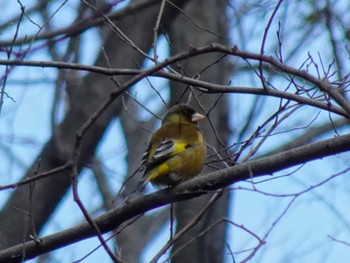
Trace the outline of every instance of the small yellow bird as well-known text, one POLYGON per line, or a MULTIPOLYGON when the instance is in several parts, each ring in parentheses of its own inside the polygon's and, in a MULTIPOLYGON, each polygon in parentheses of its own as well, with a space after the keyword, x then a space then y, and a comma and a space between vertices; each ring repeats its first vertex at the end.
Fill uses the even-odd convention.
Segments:
POLYGON ((177 105, 168 110, 163 119, 161 127, 155 132, 151 138, 150 142, 142 160, 142 164, 145 170, 143 177, 143 186, 150 182, 154 185, 159 186, 163 185, 170 186, 174 186, 193 177, 202 171, 206 157, 207 151, 205 138, 196 123, 206 118, 197 112, 189 106, 185 105, 177 105))

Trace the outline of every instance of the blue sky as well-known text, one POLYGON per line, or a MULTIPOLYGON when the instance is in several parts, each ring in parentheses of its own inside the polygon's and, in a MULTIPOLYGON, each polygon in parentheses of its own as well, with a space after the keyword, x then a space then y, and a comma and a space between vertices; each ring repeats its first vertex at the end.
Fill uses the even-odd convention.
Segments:
MULTIPOLYGON (((289 263, 306 262, 346 262, 350 257, 350 248, 332 240, 329 236, 350 242, 350 212, 347 208, 350 200, 348 173, 337 176, 323 185, 301 195, 291 204, 292 197, 272 196, 277 195, 297 193, 321 182, 347 168, 350 158, 345 154, 315 161, 302 167, 295 167, 270 176, 254 179, 254 183, 266 179, 273 179, 253 185, 258 190, 252 191, 253 183, 243 182, 231 186, 233 195, 229 219, 237 224, 241 224, 260 236, 264 236, 268 230, 288 206, 287 211, 268 236, 266 243, 251 262, 274 263, 285 262, 289 263), (275 178, 292 172, 291 176, 275 178)), ((30 165, 51 135, 51 106, 54 94, 56 70, 44 68, 17 67, 8 77, 6 88, 7 95, 0 116, 0 185, 16 182, 30 165)), ((105 162, 106 172, 110 175, 108 179, 112 189, 116 192, 121 183, 120 179, 126 170, 126 164, 116 167, 116 163, 124 160, 127 149, 121 135, 122 132, 118 121, 113 121, 98 149, 98 154, 105 162)), ((69 191, 40 236, 57 232, 82 222, 83 218, 69 191)), ((97 193, 97 188, 91 171, 86 169, 80 177, 79 188, 82 200, 91 211, 100 212, 101 199, 97 193)), ((280 127, 278 131, 286 131, 295 127, 304 127, 310 123, 310 116, 315 117, 316 121, 312 125, 329 121, 329 113, 304 107, 295 113, 290 121, 280 127)), ((56 262, 68 262, 78 259, 88 253, 99 244, 96 237, 53 252, 56 262)), ((244 123, 249 105, 254 103, 253 96, 235 94, 230 97, 231 123, 234 133, 238 133, 240 123, 244 123)), ((229 225, 228 243, 234 252, 242 251, 256 246, 257 242, 252 236, 233 225, 229 225)), ((94 29, 83 33, 82 63, 92 65, 101 43, 94 29)), ((298 67, 309 51, 316 57, 318 51, 327 56, 328 50, 321 44, 327 39, 325 35, 320 34, 320 40, 311 43, 294 59, 289 62, 298 67)), ((165 226, 154 242, 144 249, 144 262, 148 261, 167 240, 169 227, 165 226)), ((159 109, 159 99, 149 101, 150 93, 143 93, 148 82, 142 82, 132 89, 138 99, 154 111, 159 109)), ((56 15, 57 27, 67 25, 74 16, 74 12, 77 1, 71 1, 56 15)), ((264 119, 278 108, 279 99, 273 98, 266 100, 261 114, 256 123, 261 123, 264 119)), ((265 144, 261 151, 267 151, 290 139, 289 132, 272 137, 265 144)), ((242 86, 259 86, 257 79, 252 78, 250 73, 235 76, 232 83, 238 83, 242 86)), ((7 15, 15 15, 20 9, 15 1, 0 1, 0 6, 7 15)), ((94 262, 108 259, 104 250, 100 249, 83 262, 94 262)), ((167 98, 167 82, 157 77, 150 80, 162 89, 162 95, 167 98)), ((50 60, 46 50, 28 55, 27 59, 40 60, 50 60)), ((26 20, 21 27, 22 36, 26 32, 36 32, 37 28, 26 20)), ((160 39, 159 48, 161 59, 167 55, 165 39, 160 39)), ((12 191, 0 191, 0 208, 12 191)), ((259 51, 259 41, 247 44, 246 48, 250 51, 259 51)), ((0 34, 0 41, 13 35, 14 27, 0 34)), ((235 256, 239 263, 248 253, 240 253, 235 256)), ((283 47, 287 50, 293 45, 293 41, 286 41, 283 47)), ((293 137, 303 133, 302 129, 293 133, 293 137)), ((336 133, 328 133, 326 137, 334 137, 336 133)), ((325 64, 331 63, 331 59, 326 57, 325 64)), ((25 5, 30 5, 30 1, 21 1, 25 5)), ((271 33, 276 31, 277 26, 275 23, 271 33)), ((4 71, 4 66, 0 66, 1 76, 4 71)), ((340 133, 350 132, 347 128, 340 133)), ((58 5, 52 5, 53 11, 58 5)), ((3 15, 0 22, 6 20, 3 15)), ((62 115, 65 108, 62 104, 62 115)), ((246 27, 254 27, 248 23, 246 27)), ((0 58, 5 58, 2 52, 0 58)), ((229 255, 226 262, 230 262, 229 255)), ((256 31, 262 28, 257 26, 256 31)), ((146 114, 141 116, 147 118, 146 114)))

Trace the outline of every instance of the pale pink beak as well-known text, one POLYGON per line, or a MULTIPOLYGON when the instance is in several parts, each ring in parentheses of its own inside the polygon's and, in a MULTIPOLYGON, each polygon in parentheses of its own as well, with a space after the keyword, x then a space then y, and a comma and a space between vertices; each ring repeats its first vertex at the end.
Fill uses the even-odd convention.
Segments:
POLYGON ((192 115, 191 121, 195 123, 196 123, 206 118, 205 116, 196 112, 196 113, 192 115))

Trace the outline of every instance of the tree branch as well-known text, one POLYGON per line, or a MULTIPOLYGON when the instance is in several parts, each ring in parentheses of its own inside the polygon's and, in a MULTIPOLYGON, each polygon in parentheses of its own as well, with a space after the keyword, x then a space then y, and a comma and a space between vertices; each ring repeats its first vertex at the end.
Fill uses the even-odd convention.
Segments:
MULTIPOLYGON (((269 175, 290 167, 350 150, 350 134, 346 134, 338 137, 314 143, 277 154, 244 163, 204 175, 183 183, 174 188, 164 189, 126 203, 94 219, 96 224, 100 229, 102 233, 110 231, 118 227, 122 223, 138 215, 173 202, 177 202, 190 199, 216 190, 234 183, 254 177, 269 175)), ((48 252, 90 237, 94 236, 95 232, 89 223, 84 223, 80 225, 40 239, 40 244, 34 241, 30 241, 7 249, 0 252, 0 262, 20 262, 25 252, 25 259, 29 259, 48 252)))

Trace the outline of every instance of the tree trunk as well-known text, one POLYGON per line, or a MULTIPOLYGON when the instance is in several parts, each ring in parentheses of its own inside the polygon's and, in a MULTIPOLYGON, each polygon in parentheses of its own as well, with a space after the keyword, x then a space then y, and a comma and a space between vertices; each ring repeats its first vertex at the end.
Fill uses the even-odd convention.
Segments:
MULTIPOLYGON (((226 22, 226 1, 196 0, 186 6, 185 13, 190 17, 192 21, 183 15, 178 17, 171 28, 170 35, 170 41, 173 53, 184 51, 194 48, 212 43, 223 43, 227 45, 225 36, 227 36, 226 22)), ((205 235, 199 236, 201 232, 212 226, 215 222, 226 217, 228 208, 229 196, 228 192, 224 192, 220 198, 206 213, 202 219, 174 244, 172 251, 172 262, 202 262, 223 262, 223 255, 226 239, 226 232, 227 228, 225 222, 217 225, 205 235)), ((207 144, 214 147, 219 151, 223 149, 224 145, 221 145, 214 133, 214 128, 223 142, 226 142, 228 137, 228 118, 227 97, 219 95, 206 95, 196 91, 195 95, 206 112, 210 112, 208 119, 201 127, 205 134, 207 140, 207 144), (213 107, 217 102, 221 107, 213 107), (212 124, 213 128, 210 126, 209 119, 212 124)), ((183 62, 179 65, 174 66, 178 71, 187 76, 193 77, 197 76, 202 80, 225 85, 228 81, 227 60, 221 59, 216 65, 215 62, 222 56, 217 54, 207 54, 183 62)), ((184 227, 207 205, 212 194, 208 195, 181 203, 175 204, 176 220, 176 232, 178 232, 184 227)), ((171 82, 172 94, 171 99, 173 104, 187 101, 189 90, 184 94, 185 89, 189 87, 179 83, 171 82)), ((191 104, 199 111, 201 111, 197 101, 192 97, 191 104)), ((207 166, 202 173, 206 173, 214 169, 207 166)), ((218 156, 214 155, 215 156, 207 161, 218 159, 218 156)), ((223 163, 215 163, 216 166, 222 167, 223 163)), ((216 154, 209 150, 208 156, 216 154)))
MULTIPOLYGON (((0 213, 0 237, 1 250, 29 239, 29 235, 40 232, 43 227, 71 185, 71 179, 68 173, 62 173, 33 183, 33 192, 29 186, 17 187, 0 213)), ((34 176, 40 158, 40 172, 56 168, 64 164, 71 158, 77 130, 85 123, 102 103, 108 98, 111 91, 117 89, 116 85, 106 76, 91 73, 85 77, 81 84, 77 86, 75 90, 71 92, 71 106, 62 122, 55 130, 51 138, 44 147, 41 153, 23 178, 34 176)), ((155 4, 135 13, 131 14, 116 22, 117 26, 142 50, 146 52, 150 49, 153 39, 153 31, 160 4, 155 4)), ((100 66, 122 68, 138 68, 143 62, 144 56, 122 41, 114 32, 110 32, 104 44, 104 50, 97 59, 96 65, 100 66)), ((110 121, 119 114, 123 107, 120 99, 117 99, 103 115, 97 120, 84 137, 80 153, 79 170, 88 164, 94 156, 94 152, 110 121)), ((178 10, 168 5, 165 11, 163 24, 165 28, 172 22, 178 10)), ((131 76, 117 77, 120 83, 126 82, 131 76)), ((172 2, 181 7, 186 1, 180 0, 172 2)))

